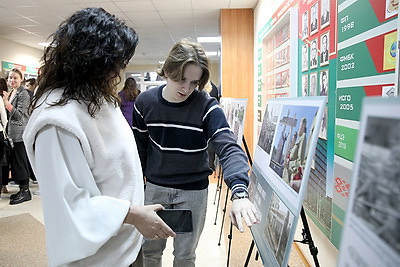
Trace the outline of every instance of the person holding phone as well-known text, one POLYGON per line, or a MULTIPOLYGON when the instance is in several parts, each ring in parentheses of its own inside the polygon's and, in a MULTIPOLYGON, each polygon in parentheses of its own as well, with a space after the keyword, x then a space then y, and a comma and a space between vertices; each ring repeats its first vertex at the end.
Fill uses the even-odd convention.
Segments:
MULTIPOLYGON (((184 234, 178 234, 174 239, 174 266, 195 266, 195 251, 204 226, 207 206, 208 178, 212 171, 208 163, 207 147, 211 142, 220 161, 224 174, 225 181, 232 192, 232 205, 230 216, 233 224, 243 233, 242 217, 249 228, 260 220, 254 205, 248 200, 248 174, 249 168, 247 158, 243 150, 237 143, 223 112, 216 99, 212 97, 203 89, 209 79, 209 62, 204 50, 200 45, 187 39, 183 39, 174 45, 158 74, 166 80, 166 84, 141 93, 136 100, 132 127, 137 143, 143 171, 146 178, 145 204, 161 203, 166 209, 188 209, 192 211, 193 225, 193 232, 184 234)), ((143 245, 144 265, 154 267, 162 266, 161 258, 166 242, 163 238, 156 240, 146 240, 143 245)))
POLYGON ((134 137, 119 107, 119 100, 116 86, 121 79, 120 74, 134 54, 138 41, 138 34, 122 21, 101 8, 87 8, 76 12, 62 24, 52 36, 52 41, 45 51, 38 81, 38 87, 31 104, 31 115, 23 137, 30 161, 40 185, 45 225, 48 262, 49 266, 130 266, 135 260, 141 248, 143 238, 165 238, 176 235, 155 212, 164 208, 159 204, 144 206, 144 188, 141 168, 134 137))

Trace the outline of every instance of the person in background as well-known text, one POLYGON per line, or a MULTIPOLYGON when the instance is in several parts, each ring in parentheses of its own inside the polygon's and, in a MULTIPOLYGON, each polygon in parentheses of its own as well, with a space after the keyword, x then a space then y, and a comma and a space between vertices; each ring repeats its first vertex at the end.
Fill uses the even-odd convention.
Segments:
POLYGON ((122 21, 101 8, 87 8, 76 12, 62 23, 52 36, 51 43, 45 50, 38 80, 38 86, 31 105, 31 115, 24 136, 24 140, 31 163, 40 185, 45 225, 48 262, 49 266, 130 266, 135 260, 141 248, 143 236, 147 238, 165 238, 176 235, 155 212, 163 208, 160 204, 143 206, 144 194, 143 177, 134 137, 119 108, 119 98, 116 85, 120 82, 120 74, 134 54, 138 41, 138 34, 122 21))
MULTIPOLYGON (((36 88, 36 79, 34 78, 30 78, 25 81, 25 88, 28 92, 31 98, 32 99, 34 92, 36 88)), ((36 184, 38 183, 32 168, 30 162, 29 164, 29 171, 30 177, 33 183, 36 184)), ((33 194, 38 194, 38 191, 33 191, 33 194)))
MULTIPOLYGON (((8 119, 3 101, 0 101, 0 162, 0 166, 2 166, 5 151, 4 150, 4 141, 8 119)), ((1 185, 0 195, 1 197, 1 193, 9 193, 7 188, 8 180, 9 176, 8 178, 9 169, 7 165, 7 171, 5 176, 1 170, 0 173, 0 179, 1 185)), ((7 83, 5 79, 4 78, 0 78, 0 93, 2 97, 3 95, 3 91, 7 92, 7 83)))
POLYGON ((137 86, 136 80, 132 77, 130 77, 125 80, 125 83, 123 89, 118 93, 121 99, 121 107, 120 107, 123 114, 129 125, 130 126, 132 126, 132 116, 134 108, 134 103, 137 97, 140 93, 140 91, 137 86))
MULTIPOLYGON (((220 97, 219 91, 217 87, 213 82, 209 81, 208 81, 204 88, 210 95, 210 96, 215 98, 218 102, 219 104, 221 95, 220 97)), ((209 143, 207 150, 207 151, 209 158, 209 166, 214 172, 216 169, 216 159, 215 150, 212 145, 212 143, 209 143)))
POLYGON ((29 188, 29 164, 22 136, 29 118, 28 109, 30 102, 30 98, 29 94, 22 84, 24 77, 20 70, 14 68, 9 72, 8 79, 8 84, 11 89, 11 92, 3 92, 3 99, 5 107, 8 112, 8 121, 9 119, 7 130, 8 137, 12 140, 13 144, 10 155, 11 175, 14 181, 19 184, 19 192, 10 196, 10 205, 19 204, 26 201, 30 201, 32 197, 29 188))
MULTIPOLYGON (((249 180, 248 175, 249 168, 246 155, 242 149, 237 143, 221 108, 215 98, 211 97, 203 89, 209 78, 209 63, 204 50, 199 44, 184 38, 173 46, 164 64, 158 73, 167 83, 157 88, 147 90, 139 95, 135 103, 135 110, 132 127, 137 143, 143 171, 146 178, 145 204, 161 203, 165 208, 174 209, 188 209, 192 210, 193 226, 193 233, 179 234, 174 238, 174 266, 195 266, 195 251, 204 226, 207 206, 208 184, 208 177, 212 172, 208 164, 207 146, 209 142, 213 143, 224 173, 225 182, 231 190, 233 201, 230 216, 233 224, 243 233, 242 217, 249 227, 258 222, 258 214, 253 204, 249 201, 247 188, 249 180)), ((146 240, 143 245, 144 266, 158 267, 162 266, 161 258, 167 241, 159 238, 158 240, 146 240)))
POLYGON ((218 88, 214 83, 210 81, 211 87, 211 91, 209 92, 211 97, 214 97, 219 103, 220 101, 221 96, 218 88))
POLYGON ((30 78, 25 81, 25 89, 27 89, 29 94, 30 94, 31 98, 33 97, 34 92, 36 88, 36 79, 34 78, 30 78))

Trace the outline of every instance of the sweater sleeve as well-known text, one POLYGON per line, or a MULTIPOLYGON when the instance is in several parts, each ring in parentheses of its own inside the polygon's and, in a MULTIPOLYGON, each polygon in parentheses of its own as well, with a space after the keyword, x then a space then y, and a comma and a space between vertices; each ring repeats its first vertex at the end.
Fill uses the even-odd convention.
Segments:
POLYGON ((36 159, 33 166, 39 180, 44 213, 49 263, 52 266, 62 265, 88 257, 94 254, 111 238, 117 234, 122 225, 131 203, 128 201, 102 195, 96 184, 90 168, 85 158, 78 139, 73 135, 55 126, 46 126, 36 135, 34 155, 36 159))
POLYGON ((233 195, 235 192, 246 191, 247 193, 247 188, 249 181, 248 175, 249 167, 247 157, 243 150, 237 143, 232 133, 228 131, 223 131, 213 137, 211 141, 213 146, 215 147, 215 151, 219 158, 222 168, 225 182, 231 190, 233 195))

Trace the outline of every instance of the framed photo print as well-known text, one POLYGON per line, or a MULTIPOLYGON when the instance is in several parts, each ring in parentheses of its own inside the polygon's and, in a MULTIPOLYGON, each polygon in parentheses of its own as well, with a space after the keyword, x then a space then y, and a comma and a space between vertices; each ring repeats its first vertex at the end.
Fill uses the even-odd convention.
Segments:
POLYGON ((310 22, 310 35, 311 35, 315 34, 318 30, 318 22, 319 18, 318 14, 318 2, 317 2, 311 7, 310 22))
POLYGON ((307 37, 308 39, 309 34, 309 30, 308 15, 308 11, 305 11, 302 16, 302 40, 306 39, 307 37))
POLYGON ((328 94, 328 89, 329 81, 328 74, 328 70, 323 70, 321 71, 320 72, 320 86, 319 95, 322 96, 327 96, 328 94))
POLYGON ((318 43, 317 38, 316 38, 311 41, 310 56, 310 69, 314 69, 318 67, 318 43))
POLYGON ((329 31, 320 36, 320 51, 321 49, 320 58, 320 66, 324 66, 329 64, 329 44, 330 40, 329 35, 330 32, 329 31))
POLYGON ((320 20, 321 24, 321 29, 324 28, 330 24, 330 0, 322 0, 321 3, 321 16, 320 20))
POLYGON ((316 96, 317 94, 317 72, 314 72, 310 74, 310 83, 309 96, 316 96))
POLYGON ((309 88, 308 83, 309 85, 308 80, 308 76, 309 75, 306 74, 302 75, 302 91, 301 96, 308 96, 308 86, 309 88))
POLYGON ((308 49, 308 45, 306 42, 302 47, 302 55, 301 53, 302 59, 301 58, 302 66, 302 70, 303 72, 308 70, 309 54, 308 49))

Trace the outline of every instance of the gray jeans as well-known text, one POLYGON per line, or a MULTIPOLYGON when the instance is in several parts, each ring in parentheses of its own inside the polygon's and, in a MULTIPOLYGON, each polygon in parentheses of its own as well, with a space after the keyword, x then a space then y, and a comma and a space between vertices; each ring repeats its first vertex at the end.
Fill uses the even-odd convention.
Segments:
MULTIPOLYGON (((193 225, 193 232, 189 233, 179 234, 174 238, 174 249, 173 253, 174 257, 174 267, 188 267, 195 266, 195 261, 196 257, 195 253, 199 240, 201 234, 203 230, 206 216, 208 189, 200 190, 184 190, 165 187, 147 183, 145 191, 145 204, 161 204, 168 209, 189 209, 192 211, 193 225)), ((145 240, 143 245, 144 267, 162 267, 162 255, 166 245, 166 239, 158 239, 156 240, 145 240)))

